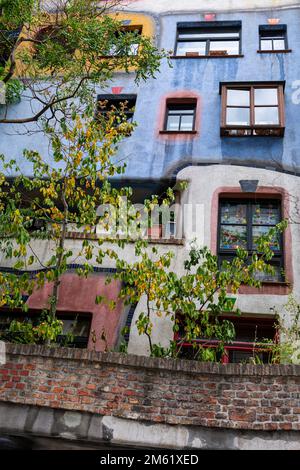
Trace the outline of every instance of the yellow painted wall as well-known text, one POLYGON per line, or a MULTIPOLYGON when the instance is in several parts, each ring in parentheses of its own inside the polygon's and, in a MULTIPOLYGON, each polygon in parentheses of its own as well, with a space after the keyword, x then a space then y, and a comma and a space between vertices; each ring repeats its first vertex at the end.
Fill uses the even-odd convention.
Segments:
MULTIPOLYGON (((120 22, 128 20, 131 20, 130 27, 137 26, 142 26, 142 35, 151 38, 153 38, 155 34, 155 25, 154 21, 151 16, 146 15, 138 13, 133 13, 118 12, 107 15, 113 18, 120 22)), ((15 76, 30 76, 30 70, 19 61, 17 61, 17 67, 15 76)), ((24 43, 23 48, 29 50, 34 50, 32 44, 28 43, 24 43)), ((44 28, 48 23, 49 25, 52 23, 51 18, 52 15, 47 15, 49 20, 43 24, 44 28)), ((53 18, 53 23, 56 23, 56 18, 53 18)), ((35 33, 35 31, 32 31, 32 37, 35 33)), ((134 71, 134 68, 131 68, 130 71, 134 71)), ((45 70, 45 76, 47 76, 47 72, 45 70)), ((29 34, 26 32, 25 37, 29 34)), ((25 30, 20 34, 24 34, 25 30)), ((35 30, 38 31, 39 27, 35 30)), ((122 71, 118 69, 117 71, 122 71)))
POLYGON ((127 20, 131 20, 131 22, 130 26, 142 26, 142 35, 152 38, 154 37, 155 31, 155 24, 153 18, 147 15, 138 13, 133 13, 117 12, 117 13, 109 15, 110 16, 121 22, 127 20))

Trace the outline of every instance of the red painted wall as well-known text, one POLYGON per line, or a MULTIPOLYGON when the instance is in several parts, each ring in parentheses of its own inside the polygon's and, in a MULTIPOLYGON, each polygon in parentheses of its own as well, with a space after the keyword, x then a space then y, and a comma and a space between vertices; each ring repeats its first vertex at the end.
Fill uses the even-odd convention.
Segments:
MULTIPOLYGON (((123 302, 117 299, 121 286, 121 282, 114 280, 108 285, 104 285, 107 275, 102 273, 97 273, 90 275, 87 279, 81 278, 75 273, 70 273, 63 275, 59 290, 58 310, 61 312, 88 313, 92 314, 91 330, 88 348, 100 351, 105 351, 105 341, 101 340, 102 331, 104 331, 107 339, 107 347, 110 349, 115 346, 118 333, 118 327, 123 308, 123 302), (112 310, 104 303, 97 305, 95 302, 96 295, 101 295, 110 300, 117 300, 116 308, 112 310), (92 332, 94 330, 97 338, 96 343, 92 343, 92 332)), ((45 308, 52 290, 52 284, 48 283, 43 288, 36 291, 31 295, 27 302, 30 309, 40 309, 45 308)))

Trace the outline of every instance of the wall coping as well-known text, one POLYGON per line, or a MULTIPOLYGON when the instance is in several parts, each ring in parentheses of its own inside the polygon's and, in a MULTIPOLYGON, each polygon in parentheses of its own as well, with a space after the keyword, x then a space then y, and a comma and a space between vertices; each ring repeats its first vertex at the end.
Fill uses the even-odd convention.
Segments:
POLYGON ((6 353, 11 355, 36 356, 51 359, 57 359, 81 361, 106 364, 116 364, 121 366, 139 368, 165 370, 190 374, 237 376, 300 376, 300 365, 284 364, 264 365, 238 364, 230 364, 208 363, 180 359, 153 358, 145 356, 133 355, 128 355, 120 353, 112 352, 105 353, 80 349, 42 346, 40 345, 27 345, 6 343, 6 353))

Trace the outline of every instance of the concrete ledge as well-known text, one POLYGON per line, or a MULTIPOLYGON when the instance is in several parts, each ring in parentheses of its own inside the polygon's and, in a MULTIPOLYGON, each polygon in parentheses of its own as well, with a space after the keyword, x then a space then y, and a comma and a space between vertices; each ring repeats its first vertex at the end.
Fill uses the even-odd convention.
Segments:
POLYGON ((203 427, 185 426, 176 426, 143 422, 143 423, 107 416, 103 416, 75 411, 66 411, 34 406, 26 406, 0 403, 0 434, 18 436, 24 436, 32 442, 33 448, 46 449, 55 449, 66 448, 67 443, 72 442, 75 449, 86 448, 87 443, 91 449, 117 447, 128 448, 132 447, 141 448, 195 449, 232 450, 300 450, 300 432, 293 432, 279 431, 275 432, 208 429, 203 427))

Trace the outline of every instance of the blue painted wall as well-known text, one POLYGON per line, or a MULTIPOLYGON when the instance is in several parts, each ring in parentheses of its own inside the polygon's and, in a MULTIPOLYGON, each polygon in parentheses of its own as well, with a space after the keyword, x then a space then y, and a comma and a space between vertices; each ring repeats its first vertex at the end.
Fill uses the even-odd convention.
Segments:
MULTIPOLYGON (((178 168, 190 162, 197 164, 212 162, 251 165, 300 172, 300 135, 298 128, 300 121, 300 105, 292 102, 293 87, 300 78, 300 9, 294 8, 285 10, 218 14, 216 20, 242 20, 242 48, 243 58, 176 59, 172 61, 172 69, 164 62, 156 79, 136 87, 132 76, 118 74, 111 86, 124 86, 122 93, 138 93, 135 116, 138 126, 133 135, 122 144, 120 156, 125 157, 127 162, 126 177, 160 178, 174 174, 178 168), (284 138, 257 137, 237 138, 220 137, 220 121, 221 101, 219 93, 219 82, 224 81, 277 81, 286 80, 285 95, 286 130, 284 138), (165 96, 180 90, 189 90, 200 95, 201 115, 199 132, 196 137, 187 136, 184 140, 168 139, 158 134, 158 122, 165 96), (280 23, 287 24, 289 46, 293 52, 286 54, 258 54, 258 28, 260 24, 266 24, 269 17, 280 17, 280 23)), ((0 128, 0 151, 21 161, 22 149, 26 147, 39 150, 48 160, 48 144, 40 134, 30 136, 24 135, 11 137, 12 130, 2 124, 0 128)), ((169 51, 174 49, 177 22, 202 20, 198 14, 164 14, 156 18, 158 44, 169 51)), ((26 111, 22 103, 13 108, 12 113, 25 115, 26 111)), ((29 168, 22 168, 28 174, 29 168)), ((102 92, 111 92, 109 88, 102 92)))

